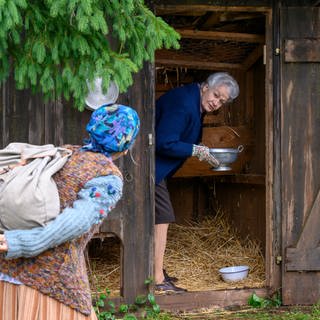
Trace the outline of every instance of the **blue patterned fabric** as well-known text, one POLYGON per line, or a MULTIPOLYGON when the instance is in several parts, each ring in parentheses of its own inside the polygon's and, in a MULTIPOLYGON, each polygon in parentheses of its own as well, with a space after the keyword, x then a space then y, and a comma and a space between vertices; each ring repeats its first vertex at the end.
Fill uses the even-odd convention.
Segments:
POLYGON ((135 138, 138 133, 140 126, 140 121, 137 112, 130 107, 118 104, 114 104, 112 105, 105 105, 94 111, 89 122, 86 127, 86 129, 90 137, 83 149, 102 153, 108 156, 116 152, 121 152, 129 149, 135 140, 135 138))

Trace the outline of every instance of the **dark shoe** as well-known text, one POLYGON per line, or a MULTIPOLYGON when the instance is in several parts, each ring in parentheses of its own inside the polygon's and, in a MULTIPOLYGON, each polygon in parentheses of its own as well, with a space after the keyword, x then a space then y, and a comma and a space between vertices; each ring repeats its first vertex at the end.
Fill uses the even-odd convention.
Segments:
POLYGON ((172 282, 164 280, 161 284, 157 284, 155 285, 155 289, 157 293, 163 293, 167 294, 174 293, 182 293, 187 291, 186 289, 175 286, 172 282))
POLYGON ((163 269, 163 273, 164 275, 165 281, 173 282, 173 283, 178 281, 178 278, 174 277, 168 275, 165 269, 163 269))

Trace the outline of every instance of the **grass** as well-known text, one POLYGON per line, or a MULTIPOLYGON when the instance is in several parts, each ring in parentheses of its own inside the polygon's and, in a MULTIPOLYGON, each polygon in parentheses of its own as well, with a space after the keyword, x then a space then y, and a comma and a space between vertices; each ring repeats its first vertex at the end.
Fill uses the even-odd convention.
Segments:
POLYGON ((291 307, 263 308, 246 308, 236 311, 221 311, 215 310, 211 312, 202 313, 184 314, 170 314, 172 315, 164 314, 167 318, 160 319, 163 320, 208 320, 212 319, 221 320, 252 320, 250 319, 259 320, 320 320, 320 303, 311 307, 297 307, 299 306, 291 307))

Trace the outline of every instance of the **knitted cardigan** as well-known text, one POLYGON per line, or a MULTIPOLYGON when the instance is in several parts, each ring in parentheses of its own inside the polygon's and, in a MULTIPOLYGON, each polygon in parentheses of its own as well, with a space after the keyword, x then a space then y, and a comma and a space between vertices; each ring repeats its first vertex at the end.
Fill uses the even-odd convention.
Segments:
MULTIPOLYGON (((64 243, 54 248, 47 250, 34 258, 21 258, 9 260, 0 257, 0 271, 20 281, 25 285, 29 286, 69 306, 86 315, 90 315, 92 305, 90 288, 86 270, 86 265, 84 257, 84 250, 86 245, 95 231, 98 225, 94 225, 89 232, 78 238, 64 243)), ((114 175, 122 178, 120 171, 107 157, 99 153, 80 151, 78 146, 64 146, 73 151, 73 154, 65 166, 54 176, 59 192, 61 210, 71 205, 76 199, 78 193, 87 182, 96 177, 110 175, 114 175)))

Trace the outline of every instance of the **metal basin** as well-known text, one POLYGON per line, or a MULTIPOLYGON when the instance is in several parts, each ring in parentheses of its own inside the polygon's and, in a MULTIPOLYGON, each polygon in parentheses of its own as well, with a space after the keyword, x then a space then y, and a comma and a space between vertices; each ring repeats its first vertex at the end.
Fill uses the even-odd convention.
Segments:
POLYGON ((215 171, 228 171, 233 169, 229 166, 238 159, 238 154, 243 151, 244 147, 241 145, 237 147, 239 148, 213 148, 209 149, 210 152, 220 163, 219 167, 215 168, 212 169, 215 171))

